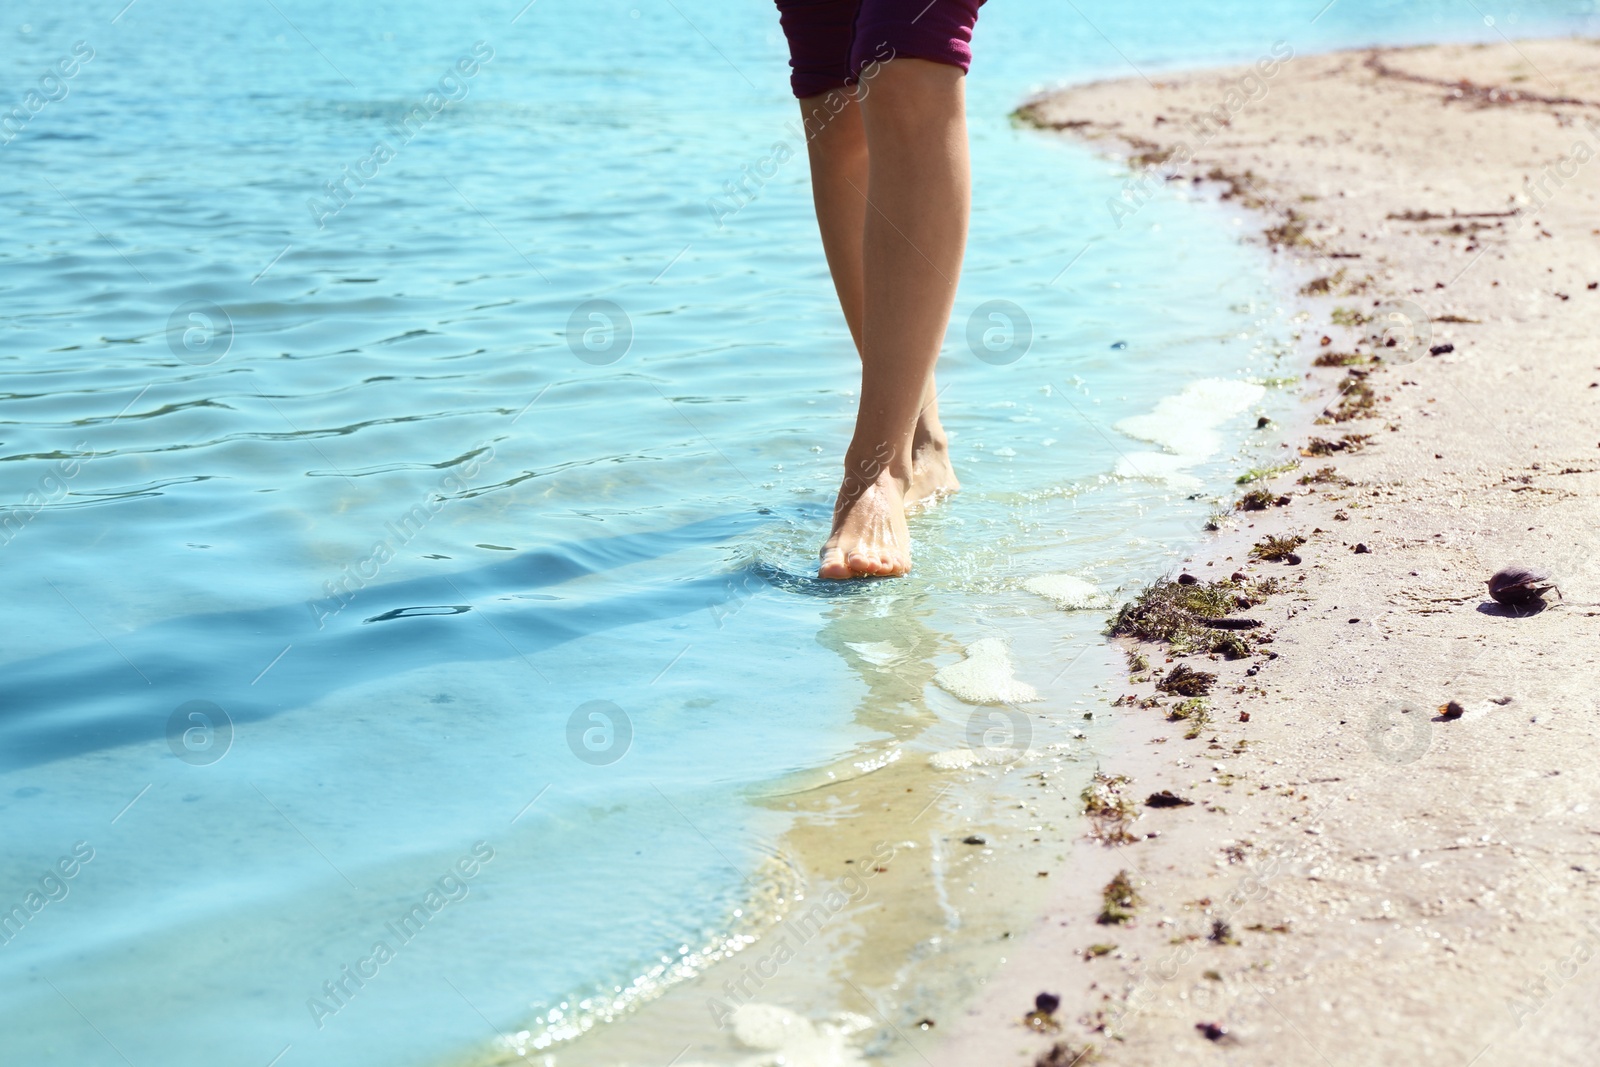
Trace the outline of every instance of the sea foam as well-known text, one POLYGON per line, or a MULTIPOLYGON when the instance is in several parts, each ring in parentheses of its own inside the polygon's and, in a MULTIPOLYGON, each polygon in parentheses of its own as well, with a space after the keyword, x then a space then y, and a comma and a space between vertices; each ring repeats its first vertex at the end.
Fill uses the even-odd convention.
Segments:
POLYGON ((1058 608, 1064 610, 1083 610, 1109 607, 1110 599, 1092 584, 1080 578, 1066 574, 1044 574, 1031 577, 1023 582, 1023 588, 1050 601, 1058 608))
POLYGON ((1130 417, 1115 423, 1115 429, 1129 437, 1163 447, 1161 452, 1131 452, 1120 458, 1116 470, 1120 476, 1165 480, 1181 486, 1198 485, 1200 481, 1185 472, 1222 449, 1221 426, 1262 399, 1266 387, 1252 382, 1211 378, 1194 381, 1177 394, 1161 399, 1150 413, 1130 417))
POLYGON ((1036 689, 1014 677, 1013 664, 1005 642, 998 638, 984 638, 966 648, 963 661, 940 668, 934 675, 935 684, 960 699, 970 704, 1000 704, 1033 702, 1041 699, 1036 689))
POLYGON ((871 1020, 852 1013, 842 1013, 818 1024, 790 1010, 774 1004, 748 1003, 737 1008, 732 1015, 734 1037, 744 1047, 775 1055, 759 1055, 741 1063, 741 1067, 763 1067, 780 1064, 790 1067, 846 1067, 866 1062, 847 1039, 871 1027, 871 1020))

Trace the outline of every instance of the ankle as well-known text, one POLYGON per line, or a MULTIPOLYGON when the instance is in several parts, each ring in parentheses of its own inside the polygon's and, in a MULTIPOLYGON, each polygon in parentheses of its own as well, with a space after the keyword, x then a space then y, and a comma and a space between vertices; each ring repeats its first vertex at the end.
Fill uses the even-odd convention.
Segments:
POLYGON ((913 452, 930 452, 942 454, 949 452, 949 439, 942 427, 927 428, 919 424, 913 436, 913 452))
POLYGON ((902 490, 908 484, 911 476, 910 456, 904 449, 898 449, 886 442, 879 442, 868 448, 852 445, 845 457, 845 487, 854 491, 849 495, 855 495, 870 485, 891 481, 898 482, 902 490))

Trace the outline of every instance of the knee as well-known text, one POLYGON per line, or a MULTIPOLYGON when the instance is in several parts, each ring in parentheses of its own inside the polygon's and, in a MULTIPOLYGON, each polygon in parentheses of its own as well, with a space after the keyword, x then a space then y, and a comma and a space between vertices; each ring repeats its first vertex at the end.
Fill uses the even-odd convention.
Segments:
POLYGON ((849 162, 866 155, 867 145, 858 102, 847 91, 836 90, 816 96, 801 99, 800 104, 807 143, 814 157, 819 156, 826 162, 849 162))
POLYGON ((864 77, 860 86, 861 106, 867 110, 869 122, 874 125, 887 121, 897 124, 921 125, 930 122, 943 122, 962 113, 964 106, 963 96, 964 74, 960 67, 940 62, 901 56, 882 62, 875 70, 870 82, 864 77))

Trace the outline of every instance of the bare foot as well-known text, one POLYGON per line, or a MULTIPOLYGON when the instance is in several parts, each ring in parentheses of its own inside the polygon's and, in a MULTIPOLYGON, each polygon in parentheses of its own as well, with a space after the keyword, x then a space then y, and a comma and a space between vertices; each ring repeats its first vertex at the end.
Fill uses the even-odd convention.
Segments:
POLYGON ((950 460, 947 437, 939 426, 936 433, 929 432, 919 421, 913 448, 912 475, 910 490, 907 495, 907 508, 913 511, 933 505, 943 498, 959 491, 960 485, 950 460))
POLYGON ((884 469, 870 483, 847 476, 834 506, 832 533, 820 552, 819 578, 844 579, 867 576, 896 576, 908 573, 911 567, 910 538, 905 516, 905 493, 899 480, 884 469))

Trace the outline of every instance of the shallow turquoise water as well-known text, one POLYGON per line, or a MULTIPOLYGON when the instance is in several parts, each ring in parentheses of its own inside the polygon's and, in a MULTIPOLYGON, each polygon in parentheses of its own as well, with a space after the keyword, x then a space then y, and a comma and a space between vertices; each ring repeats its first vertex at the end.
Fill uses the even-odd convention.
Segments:
POLYGON ((1261 438, 1251 415, 1291 403, 1274 393, 1219 426, 1220 440, 1175 482, 1114 473, 1150 447, 1115 429, 1198 380, 1271 376, 1290 332, 1260 253, 1227 215, 1163 194, 1119 230, 1105 212, 1122 172, 1077 148, 1010 127, 1005 115, 1029 90, 1058 81, 1260 56, 1281 38, 1298 49, 1584 26, 1588 5, 1478 5, 1373 3, 1341 0, 1311 25, 1319 4, 1065 5, 997 0, 984 10, 970 90, 977 191, 968 264, 940 375, 966 492, 920 526, 916 576, 834 597, 771 576, 810 568, 853 412, 854 363, 818 250, 802 160, 783 165, 733 214, 723 190, 792 139, 782 44, 768 5, 511 3, 351 6, 139 2, 23 4, 0 29, 7 99, 52 95, 0 149, 7 239, 0 249, 0 501, 7 505, 0 555, 13 608, 0 683, 0 905, 20 905, 0 952, 0 1020, 10 1063, 426 1064, 531 1025, 567 995, 621 985, 720 936, 785 824, 759 797, 781 776, 882 750, 891 715, 922 723, 951 704, 882 692, 843 647, 868 633, 943 664, 976 638, 1048 626, 1066 650, 1094 636, 1100 618, 1056 615, 1017 586, 1034 573, 1072 571, 1114 589, 1167 567, 1261 438), (974 310, 994 299, 1022 308, 1032 341, 1015 363, 983 361, 966 338, 974 310), (452 103, 403 142, 393 130, 461 59, 452 103), (591 299, 622 308, 631 343, 583 332, 591 299), (390 929, 432 890, 441 906, 404 942, 390 929), (617 729, 582 740, 598 700, 617 729), (40 82, 82 40, 72 77, 40 82))

